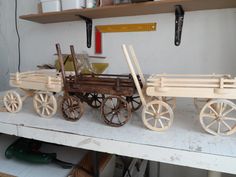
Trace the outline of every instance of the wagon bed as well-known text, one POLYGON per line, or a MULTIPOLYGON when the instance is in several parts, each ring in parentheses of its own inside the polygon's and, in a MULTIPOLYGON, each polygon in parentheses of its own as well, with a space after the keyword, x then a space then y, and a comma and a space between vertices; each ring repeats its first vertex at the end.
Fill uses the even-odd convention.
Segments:
POLYGON ((181 75, 161 74, 157 74, 149 77, 147 81, 147 88, 146 93, 150 96, 156 96, 179 97, 185 97, 208 98, 217 98, 232 99, 236 99, 236 78, 233 78, 229 75, 214 75, 216 74, 208 75, 181 75))
POLYGON ((96 93, 113 95, 122 96, 132 96, 136 92, 134 83, 131 75, 120 75, 100 74, 96 74, 90 75, 92 74, 88 75, 81 75, 77 77, 66 77, 66 85, 68 92, 92 93, 96 93))
POLYGON ((10 81, 9 81, 11 86, 24 89, 36 90, 52 92, 61 92, 62 90, 63 85, 61 76, 55 71, 49 70, 39 70, 37 71, 31 71, 18 73, 12 73, 10 76, 10 81))

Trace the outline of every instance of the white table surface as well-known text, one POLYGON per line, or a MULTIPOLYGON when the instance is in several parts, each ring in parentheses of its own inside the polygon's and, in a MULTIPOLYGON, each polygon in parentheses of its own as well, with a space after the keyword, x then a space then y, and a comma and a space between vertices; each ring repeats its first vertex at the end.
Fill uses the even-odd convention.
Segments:
POLYGON ((59 111, 53 118, 49 119, 41 118, 34 113, 31 97, 24 102, 22 111, 16 114, 8 113, 0 113, 0 132, 17 136, 31 138, 78 148, 86 149, 133 157, 173 164, 198 168, 229 173, 236 174, 236 134, 226 137, 214 136, 207 133, 201 128, 197 112, 193 105, 192 99, 177 99, 177 107, 175 111, 175 116, 173 126, 165 132, 154 132, 144 127, 141 118, 141 110, 134 113, 130 121, 122 127, 118 128, 110 127, 105 124, 102 119, 99 110, 93 109, 86 105, 84 114, 80 120, 76 122, 70 122, 63 119, 59 111))

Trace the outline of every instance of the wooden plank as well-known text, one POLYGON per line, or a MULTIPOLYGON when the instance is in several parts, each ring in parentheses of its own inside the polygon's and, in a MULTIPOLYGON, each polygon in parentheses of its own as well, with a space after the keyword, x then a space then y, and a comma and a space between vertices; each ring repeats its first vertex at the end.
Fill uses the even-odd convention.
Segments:
POLYGON ((21 19, 27 20, 39 23, 53 23, 71 21, 77 21, 82 19, 77 15, 82 15, 93 19, 113 17, 132 16, 143 15, 163 13, 167 13, 174 12, 174 5, 182 5, 185 11, 193 11, 202 10, 215 9, 232 8, 236 7, 236 0, 161 0, 159 1, 147 2, 141 3, 129 4, 98 7, 94 9, 81 9, 71 10, 59 12, 54 12, 39 14, 33 14, 20 16, 21 19))
POLYGON ((150 31, 155 31, 156 29, 156 23, 144 23, 140 24, 124 24, 108 25, 99 25, 95 27, 101 32, 104 33, 123 32, 133 32, 150 31))
POLYGON ((184 88, 172 87, 158 88, 152 87, 148 87, 146 91, 147 95, 152 96, 156 96, 177 97, 194 98, 192 97, 199 98, 213 98, 232 99, 236 99, 236 89, 223 89, 223 92, 221 93, 217 93, 218 90, 213 88, 184 88))

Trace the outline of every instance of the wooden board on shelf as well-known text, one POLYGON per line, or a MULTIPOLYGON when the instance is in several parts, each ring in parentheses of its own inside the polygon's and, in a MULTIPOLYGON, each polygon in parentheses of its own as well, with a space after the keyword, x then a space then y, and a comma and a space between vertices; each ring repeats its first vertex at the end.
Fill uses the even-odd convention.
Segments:
POLYGON ((165 13, 174 12, 174 5, 182 5, 185 11, 193 11, 202 10, 215 9, 232 8, 236 8, 236 0, 161 0, 159 1, 153 1, 141 3, 131 4, 116 5, 110 6, 100 7, 92 9, 81 9, 71 10, 59 12, 55 12, 39 14, 32 14, 20 16, 21 19, 27 20, 39 23, 53 23, 71 21, 77 21, 82 19, 77 15, 82 15, 89 18, 95 19, 102 18, 117 17, 128 16, 145 15, 152 14, 165 13))

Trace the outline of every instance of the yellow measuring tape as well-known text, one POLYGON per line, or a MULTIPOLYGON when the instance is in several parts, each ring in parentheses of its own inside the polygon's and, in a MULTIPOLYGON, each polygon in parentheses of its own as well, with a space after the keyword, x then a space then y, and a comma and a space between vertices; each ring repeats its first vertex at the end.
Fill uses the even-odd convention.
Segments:
POLYGON ((144 23, 140 24, 125 24, 109 25, 102 25, 96 26, 96 29, 100 31, 101 33, 105 33, 122 32, 133 32, 150 31, 155 31, 157 27, 157 24, 155 23, 144 23))

